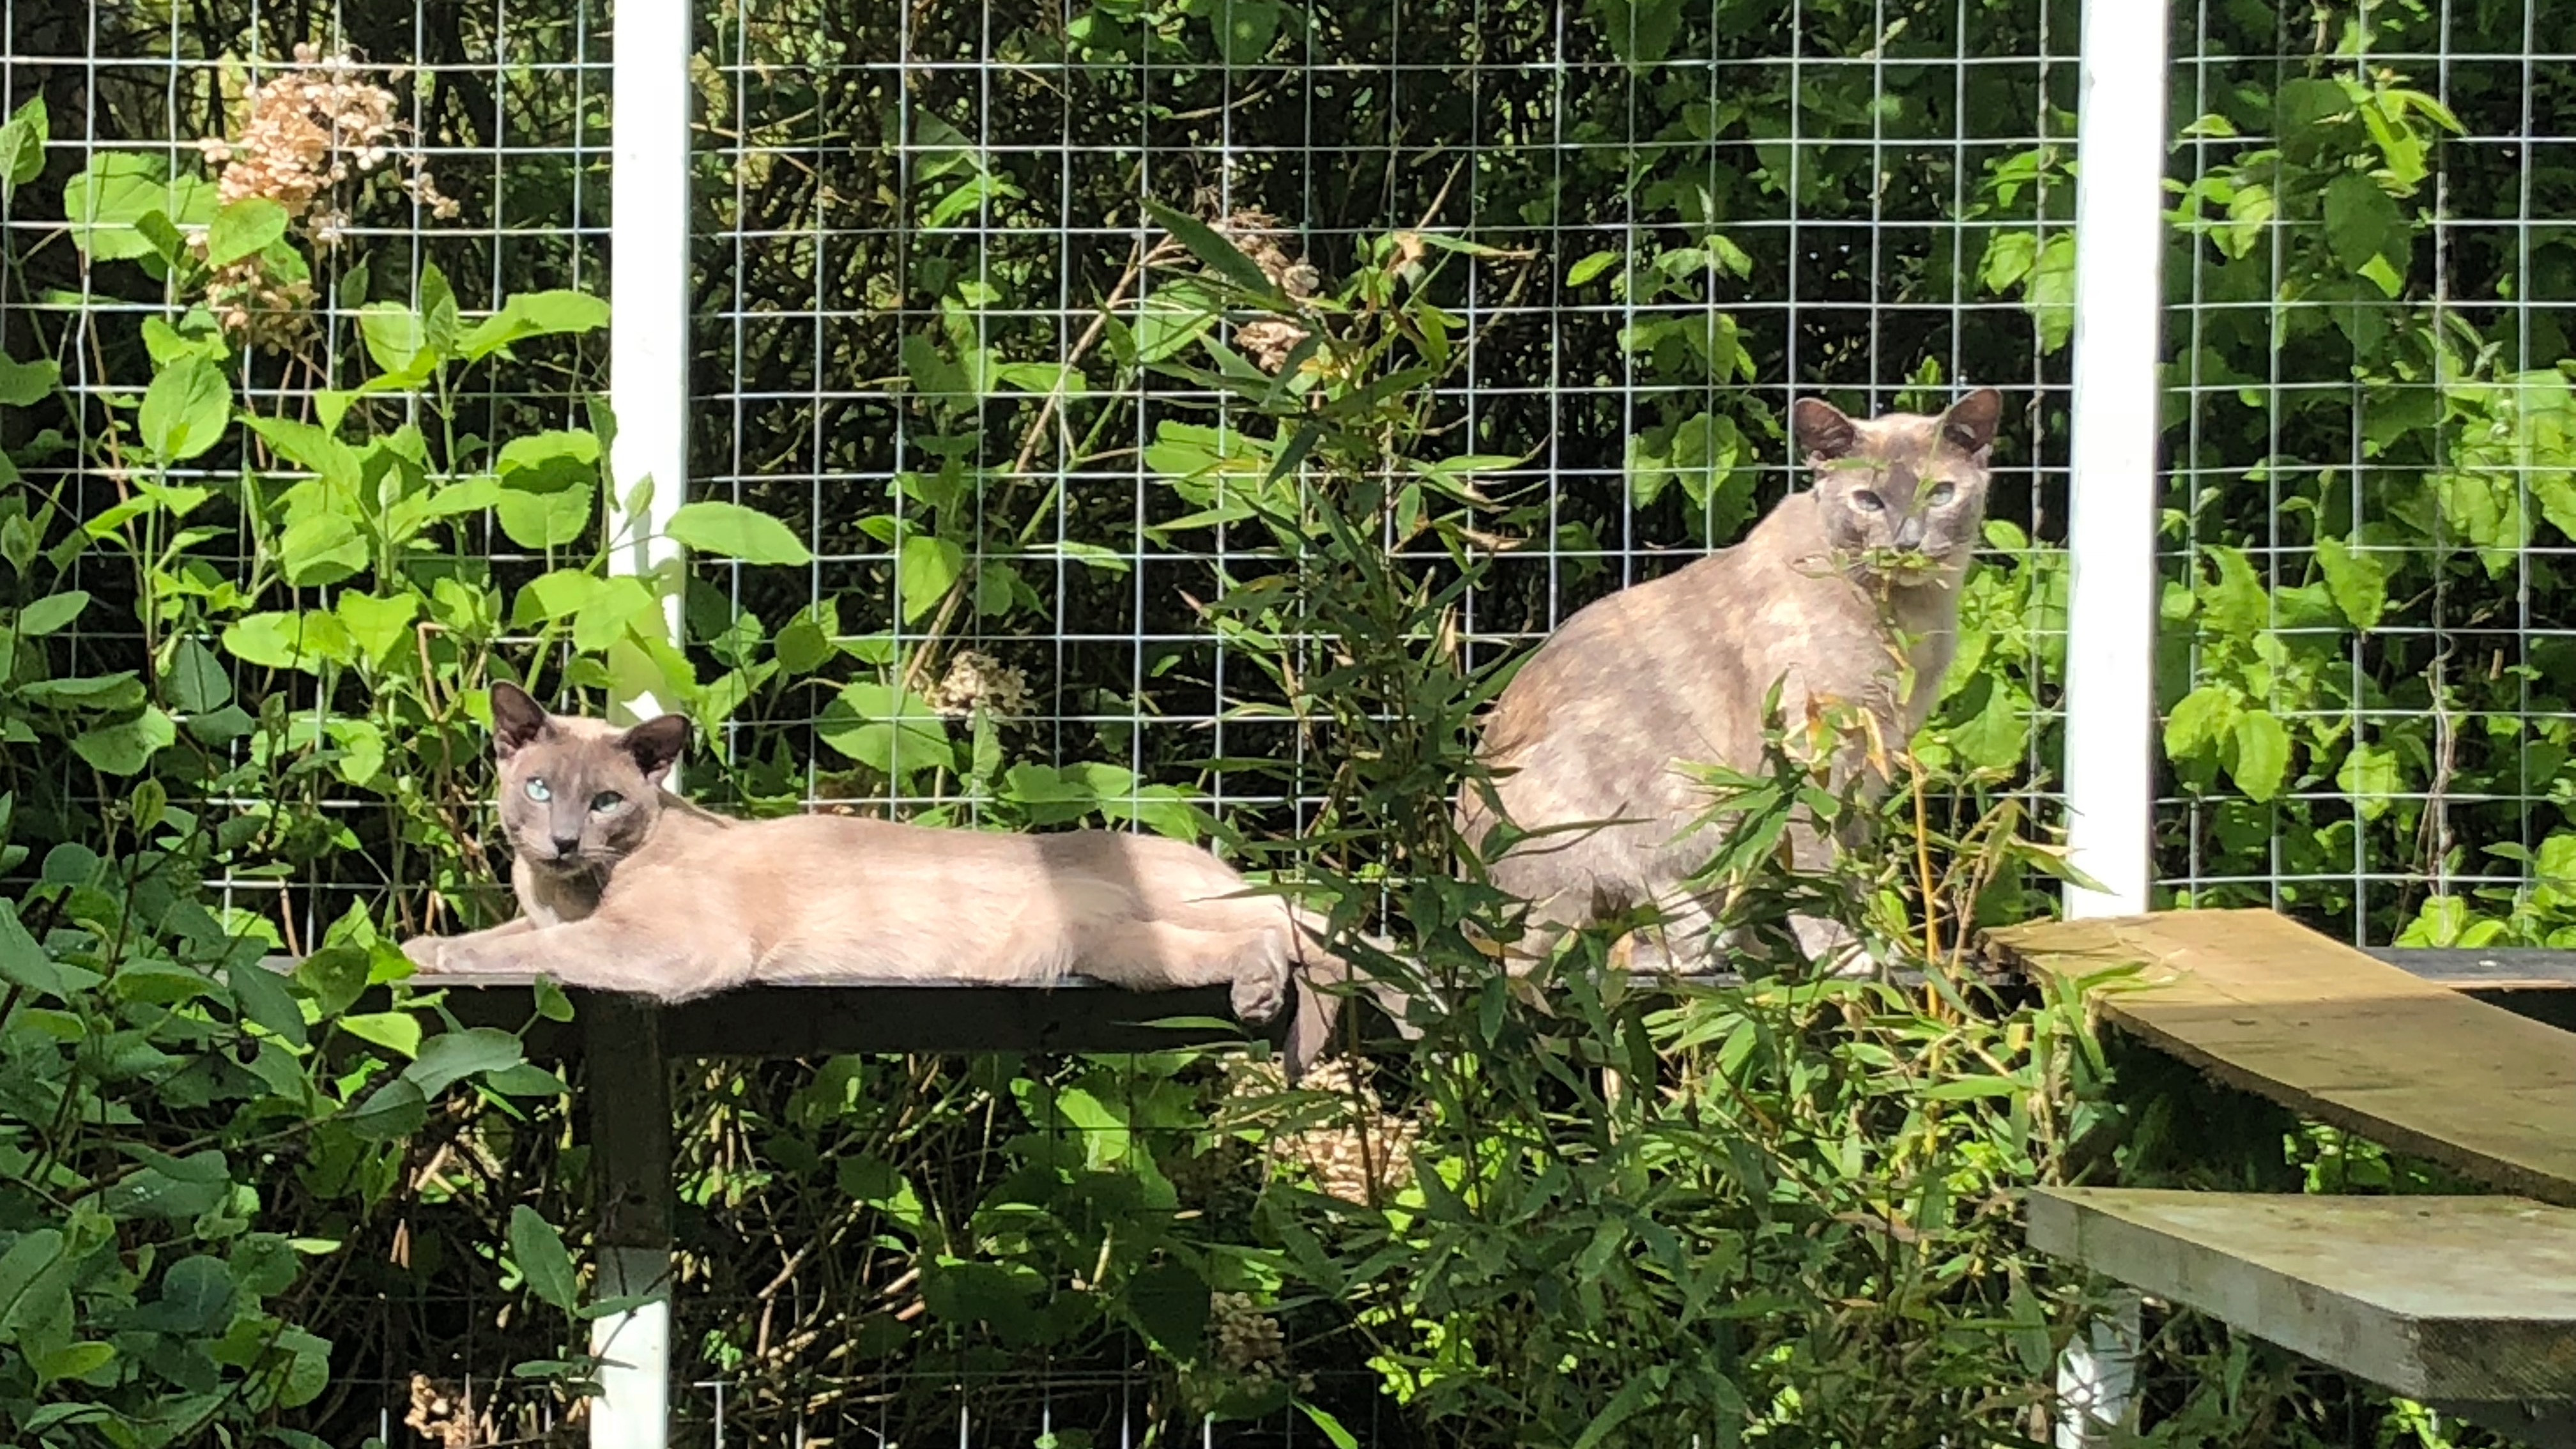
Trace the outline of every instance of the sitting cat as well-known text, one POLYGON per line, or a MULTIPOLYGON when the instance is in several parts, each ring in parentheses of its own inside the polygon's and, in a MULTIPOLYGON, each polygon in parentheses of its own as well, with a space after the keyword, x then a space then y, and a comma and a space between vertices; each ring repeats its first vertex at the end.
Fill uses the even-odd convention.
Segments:
MULTIPOLYGON (((1712 854, 1717 837, 1686 829, 1710 804, 1705 787, 1675 766, 1688 761, 1758 772, 1764 749, 1763 699, 1777 680, 1784 719, 1795 729, 1812 703, 1856 706, 1885 751, 1905 750, 1933 707, 1955 649, 1960 585, 1980 536, 2001 396, 1981 388, 1936 417, 1895 413, 1857 422, 1818 398, 1801 399, 1793 410, 1793 437, 1815 474, 1814 488, 1785 497, 1743 540, 1671 574, 1598 600, 1573 614, 1521 667, 1487 716, 1480 752, 1495 773, 1488 787, 1463 791, 1456 812, 1462 838, 1481 845, 1500 816, 1533 833, 1488 863, 1492 884, 1533 906, 1519 954, 1535 958, 1566 930, 1642 906, 1662 912, 1668 959, 1686 968, 1716 948, 1708 929, 1722 902, 1694 895, 1684 883, 1712 854)), ((1794 929, 1810 957, 1868 969, 1842 926, 1801 918, 1794 929)), ((1847 738, 1832 758, 1835 784, 1859 776, 1870 795, 1885 789, 1864 742, 1847 738)), ((1825 867, 1834 843, 1804 821, 1791 829, 1792 858, 1802 871, 1825 867)))
POLYGON ((1094 830, 1034 835, 940 829, 827 814, 743 822, 704 811, 660 788, 689 738, 688 720, 668 714, 623 731, 596 719, 550 715, 520 688, 501 682, 491 691, 502 825, 515 855, 511 879, 523 916, 497 927, 454 937, 413 937, 402 949, 421 969, 441 974, 542 973, 566 985, 683 1001, 751 983, 841 983, 890 980, 1052 982, 1074 975, 1141 990, 1226 983, 1240 1018, 1266 1022, 1283 1007, 1300 965, 1341 973, 1311 937, 1312 917, 1277 896, 1252 894, 1241 877, 1206 851, 1166 838, 1094 830))

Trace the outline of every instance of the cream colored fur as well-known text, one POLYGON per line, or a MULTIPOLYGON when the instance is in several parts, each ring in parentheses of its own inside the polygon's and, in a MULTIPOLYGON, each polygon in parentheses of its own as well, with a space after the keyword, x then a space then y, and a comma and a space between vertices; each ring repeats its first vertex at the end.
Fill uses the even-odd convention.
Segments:
POLYGON ((659 788, 688 734, 685 722, 669 716, 623 732, 599 720, 549 715, 506 683, 493 694, 503 823, 515 855, 512 881, 524 915, 502 926, 461 936, 413 938, 403 949, 422 969, 443 974, 542 973, 566 985, 685 1001, 749 984, 957 981, 1051 984, 1077 975, 1136 990, 1226 984, 1239 1017, 1266 1022, 1283 1007, 1301 963, 1338 976, 1341 964, 1314 944, 1312 917, 1275 895, 1261 895, 1208 851, 1166 838, 1094 830, 1032 835, 940 829, 829 814, 744 822, 711 814, 659 788))

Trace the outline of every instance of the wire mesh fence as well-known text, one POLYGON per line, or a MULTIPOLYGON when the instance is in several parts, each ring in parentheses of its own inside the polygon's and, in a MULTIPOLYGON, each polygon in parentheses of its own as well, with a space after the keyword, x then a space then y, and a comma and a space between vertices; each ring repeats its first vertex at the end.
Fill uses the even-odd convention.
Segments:
POLYGON ((2171 432, 2163 684, 2170 772, 2162 813, 2164 878, 2182 900, 2277 905, 2364 942, 2439 945, 2562 940, 2567 782, 2564 598, 2570 285, 2564 102, 2576 74, 2543 30, 2543 6, 2511 4, 2372 7, 2235 31, 2207 5, 2190 17, 2202 40, 2176 53, 2176 117, 2194 120, 2176 154, 2186 255, 2170 276, 2171 432))
MULTIPOLYGON (((1991 383, 2010 396, 1985 564, 1966 596, 1960 666, 1921 753, 1962 791, 2052 791, 2059 701, 2077 6, 2070 0, 1597 0, 1581 7, 1492 0, 1108 0, 873 7, 739 0, 699 6, 694 211, 680 218, 694 245, 691 497, 747 502, 788 521, 807 560, 792 568, 694 564, 686 615, 729 804, 1046 824, 1078 819, 1295 845, 1331 767, 1199 607, 1272 557, 1227 501, 1257 462, 1240 405, 1181 365, 1205 342, 1264 375, 1298 359, 1296 324, 1226 316, 1146 209, 1149 200, 1219 227, 1288 294, 1328 292, 1374 274, 1423 279, 1454 319, 1459 364, 1427 388, 1424 435, 1493 493, 1537 502, 1541 525, 1502 540, 1455 633, 1472 662, 1521 650, 1586 602, 1727 544, 1793 486, 1784 421, 1797 395, 1876 412, 1991 383)), ((2369 942, 2567 941, 2568 655, 2557 576, 2575 520, 2566 307, 2576 304, 2576 173, 2565 161, 2576 57, 2552 51, 2538 0, 2175 10, 2176 233, 2168 279, 2169 451, 2159 874, 2176 902, 2271 902, 2369 942)), ((100 442, 167 350, 223 325, 224 294, 184 291, 111 187, 203 224, 221 187, 274 186, 314 243, 308 307, 312 332, 242 363, 233 395, 275 419, 321 419, 388 363, 384 305, 470 327, 518 293, 605 285, 610 9, 572 3, 99 6, 14 0, 0 16, 0 109, 41 97, 51 125, 40 172, 5 203, 11 274, 0 339, 63 357, 66 415, 0 420, 26 486, 91 519, 133 499, 100 442), (380 86, 393 120, 384 180, 231 177, 255 112, 251 84, 380 86)), ((1016 1148, 943 1134, 946 1197, 971 1204, 1057 1143, 1111 1163, 1157 1078, 1130 1066, 1113 1126, 1062 1107, 1082 1064, 907 1071, 883 1062, 701 1082, 691 1232, 708 1244, 683 1292, 685 1411, 713 1442, 1123 1435, 1170 1386, 1113 1324, 1054 1357, 973 1329, 925 1339, 917 1283, 852 1244, 898 1206, 822 1159, 764 1178, 744 1165, 792 1149, 829 1092, 955 1090, 961 1117, 1011 1126, 1016 1148)), ((208 636, 226 702, 309 724, 222 880, 226 903, 296 949, 349 909, 491 886, 410 865, 426 829, 487 855, 469 723, 446 709, 352 720, 345 685, 298 653, 208 636), (387 730, 451 739, 439 770, 387 777, 387 730)), ((545 437, 577 476, 602 431, 596 339, 529 341, 411 417, 459 472, 504 469, 503 440, 545 437)), ((507 1373, 525 1337, 471 1332, 507 1313, 488 1263, 421 1263, 394 1240, 361 1418, 394 1429, 419 1365, 444 1385, 507 1373)), ((559 659, 603 606, 400 635, 443 667, 500 660, 599 695, 610 681, 559 659)), ((479 520, 463 582, 513 594, 575 565, 600 496, 589 481, 574 527, 479 520)), ((1406 1432, 1349 1343, 1288 1346, 1372 1445, 1406 1432)), ((68 632, 70 673, 110 674, 156 646, 149 611, 97 609, 68 632)), ((188 544, 213 590, 278 568, 247 518, 188 544)), ((470 1164, 487 1185, 547 1180, 551 1116, 470 1164)), ((182 487, 309 466, 220 453, 166 475, 182 487)), ((132 580, 107 570, 71 584, 133 606, 132 580)), ((1256 1432, 1315 1443, 1293 1416, 1256 1432)), ((336 610, 326 582, 294 607, 336 610)))

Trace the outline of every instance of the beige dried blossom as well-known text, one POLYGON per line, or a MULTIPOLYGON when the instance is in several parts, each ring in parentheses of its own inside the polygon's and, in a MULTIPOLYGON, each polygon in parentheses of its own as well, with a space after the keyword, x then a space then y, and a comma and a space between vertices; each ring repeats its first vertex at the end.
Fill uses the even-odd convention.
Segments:
MULTIPOLYGON (((1313 266, 1289 253, 1282 244, 1291 234, 1270 214, 1246 208, 1222 219, 1215 225, 1289 298, 1301 300, 1314 296, 1320 288, 1321 276, 1313 266)), ((1275 373, 1284 367, 1290 355, 1310 334, 1305 327, 1289 319, 1274 316, 1254 319, 1238 325, 1234 332, 1235 346, 1264 371, 1275 373)))
POLYGON ((425 1441, 442 1449, 472 1449, 491 1441, 490 1425, 477 1418, 469 1391, 447 1389, 420 1372, 412 1373, 409 1387, 410 1407, 403 1422, 425 1441))
MULTIPOLYGON (((1346 1201, 1371 1206, 1382 1204, 1411 1181, 1413 1152, 1422 1137, 1419 1123, 1386 1111, 1377 1095, 1346 1062, 1332 1061, 1313 1068, 1301 1086, 1336 1098, 1339 1113, 1327 1122, 1270 1135, 1264 1147, 1271 1159, 1307 1176, 1318 1191, 1346 1201)), ((1231 1086, 1231 1095, 1241 1099, 1279 1092, 1284 1085, 1275 1063, 1246 1064, 1231 1086)))
POLYGON ((1024 718, 1034 712, 1034 701, 1022 672, 979 650, 960 650, 952 660, 945 676, 928 690, 926 700, 944 715, 963 717, 980 707, 989 715, 998 718, 1024 718))
POLYGON ((1248 1294, 1220 1293, 1212 1294, 1209 1332, 1214 1345, 1216 1365, 1229 1372, 1251 1379, 1286 1379, 1289 1362, 1285 1336, 1277 1320, 1248 1294))
MULTIPOLYGON (((351 209, 360 188, 406 153, 408 128, 397 116, 397 97, 373 72, 344 51, 325 57, 310 43, 295 46, 292 65, 246 86, 236 134, 201 139, 198 147, 214 173, 219 206, 254 197, 275 201, 318 248, 336 247, 352 225, 351 209)), ((256 254, 216 269, 208 283, 208 306, 228 333, 253 345, 286 346, 308 318, 315 296, 308 280, 280 277, 256 254)), ((407 174, 394 184, 439 220, 458 216, 458 204, 438 191, 425 159, 413 151, 407 174)), ((207 240, 201 233, 191 243, 202 252, 207 240)))

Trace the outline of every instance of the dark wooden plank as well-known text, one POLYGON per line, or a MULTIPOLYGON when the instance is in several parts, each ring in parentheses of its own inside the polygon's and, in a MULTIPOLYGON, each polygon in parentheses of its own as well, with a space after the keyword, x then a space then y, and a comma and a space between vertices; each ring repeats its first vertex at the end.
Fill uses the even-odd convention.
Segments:
POLYGON ((2403 1151, 2440 1162, 2502 1188, 2563 1205, 2576 1205, 2576 1037, 2429 982, 2265 910, 2229 910, 2029 924, 1990 932, 1987 943, 1998 959, 2030 971, 2080 979, 2119 969, 2130 974, 2094 993, 2094 1005, 2105 1017, 2224 1081, 2403 1151))
POLYGON ((2202 1310, 2237 1328, 2412 1397, 2475 1401, 2576 1401, 2576 1212, 2515 1197, 2370 1197, 2275 1195, 2086 1188, 2041 1188, 2026 1197, 2029 1243, 2139 1289, 2202 1310))

